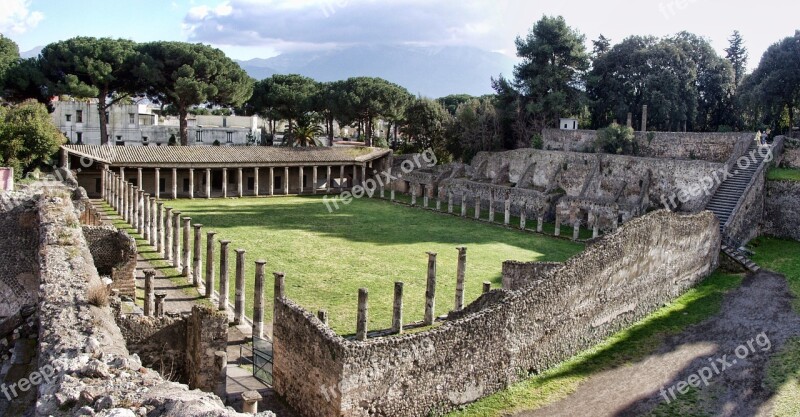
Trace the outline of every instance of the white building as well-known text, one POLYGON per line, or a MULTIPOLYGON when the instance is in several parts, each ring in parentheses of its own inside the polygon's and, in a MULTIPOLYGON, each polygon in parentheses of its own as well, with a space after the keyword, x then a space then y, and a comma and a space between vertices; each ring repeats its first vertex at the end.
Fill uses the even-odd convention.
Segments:
MULTIPOLYGON (((148 105, 126 104, 118 104, 112 106, 107 113, 108 118, 107 128, 110 144, 120 146, 166 146, 173 135, 179 140, 179 119, 170 117, 163 120, 148 105)), ((224 116, 189 116, 188 122, 189 130, 189 146, 213 145, 216 140, 222 145, 244 145, 251 141, 260 142, 261 136, 258 117, 224 116)), ((54 123, 72 144, 100 145, 100 126, 96 100, 82 101, 53 101, 55 110, 51 116, 54 123)))
POLYGON ((561 118, 559 128, 562 130, 577 130, 578 128, 578 119, 574 118, 561 118))

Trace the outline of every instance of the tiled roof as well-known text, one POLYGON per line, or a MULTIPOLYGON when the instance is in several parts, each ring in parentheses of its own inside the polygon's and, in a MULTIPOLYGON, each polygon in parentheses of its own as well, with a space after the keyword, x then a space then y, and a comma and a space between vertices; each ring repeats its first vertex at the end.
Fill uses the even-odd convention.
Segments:
POLYGON ((390 154, 390 150, 378 148, 360 147, 314 147, 304 148, 249 146, 129 146, 65 145, 61 147, 74 156, 87 157, 96 161, 117 166, 131 166, 150 167, 167 166, 171 167, 182 166, 190 167, 201 166, 262 166, 342 164, 357 164, 370 161, 390 154))

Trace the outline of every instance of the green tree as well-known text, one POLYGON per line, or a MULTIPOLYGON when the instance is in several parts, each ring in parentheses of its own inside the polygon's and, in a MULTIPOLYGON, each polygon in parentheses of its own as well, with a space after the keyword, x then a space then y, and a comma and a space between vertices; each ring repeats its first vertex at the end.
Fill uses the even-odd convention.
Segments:
POLYGON ((101 144, 108 144, 107 119, 106 113, 111 106, 135 93, 136 87, 135 83, 136 79, 132 72, 135 67, 137 55, 134 42, 130 40, 86 37, 78 37, 50 44, 42 50, 40 64, 45 75, 54 85, 56 94, 69 94, 77 97, 96 98, 101 140, 101 144))
POLYGON ((322 142, 317 138, 324 134, 324 130, 319 125, 308 118, 301 118, 291 132, 291 135, 286 135, 289 139, 284 142, 284 146, 305 147, 313 147, 322 146, 322 142))
POLYGON ((17 102, 21 102, 32 98, 49 106, 51 96, 50 93, 49 82, 46 78, 41 69, 39 58, 20 59, 10 67, 6 74, 5 88, 5 98, 10 101, 17 102))
POLYGON ((607 38, 602 34, 600 34, 597 40, 592 41, 593 46, 592 55, 592 59, 596 59, 601 56, 610 51, 611 47, 611 39, 607 38))
POLYGON ((230 59, 220 50, 207 45, 178 42, 152 42, 139 45, 139 50, 143 56, 143 61, 137 68, 136 73, 145 84, 147 94, 154 100, 161 103, 174 105, 178 112, 180 122, 180 143, 184 146, 188 145, 188 130, 187 117, 189 109, 193 106, 205 103, 215 105, 237 107, 247 101, 252 95, 254 82, 237 63, 230 59))
POLYGON ((417 98, 406 110, 405 123, 401 130, 407 138, 406 151, 421 152, 428 149, 432 149, 440 162, 449 160, 445 133, 447 124, 450 123, 450 116, 444 108, 436 101, 424 98, 417 98))
POLYGON ((364 132, 366 145, 371 147, 374 134, 374 123, 377 118, 385 117, 389 122, 396 122, 400 120, 407 105, 413 100, 413 96, 404 88, 380 78, 368 77, 353 77, 345 81, 344 90, 338 116, 345 125, 354 122, 358 123, 359 138, 364 132))
MULTIPOLYGON (((559 118, 578 113, 583 103, 583 75, 590 65, 585 46, 585 37, 567 25, 563 17, 553 17, 545 16, 532 27, 526 38, 517 37, 516 42, 517 54, 523 61, 514 68, 515 84, 525 98, 524 117, 530 117, 536 131, 548 126, 555 125, 559 118)), ((520 138, 527 142, 530 138, 520 138)))
POLYGON ((732 65, 734 72, 734 84, 739 87, 745 75, 749 56, 747 48, 744 45, 744 41, 739 31, 735 30, 729 40, 729 47, 725 49, 726 54, 726 58, 732 65))
POLYGON ((451 116, 455 116, 458 108, 461 105, 469 102, 476 98, 470 95, 466 94, 455 94, 439 98, 437 100, 448 112, 451 116))
POLYGON ((17 44, 12 40, 0 34, 0 95, 2 95, 6 87, 6 80, 7 74, 10 68, 17 64, 20 58, 17 44))
POLYGON ((468 164, 479 151, 494 151, 502 148, 502 141, 499 117, 495 106, 493 97, 483 97, 470 100, 459 105, 448 129, 448 148, 455 158, 459 158, 468 164))
POLYGON ((613 154, 630 155, 635 155, 639 152, 633 129, 629 127, 620 125, 616 123, 612 123, 609 127, 598 130, 596 140, 594 144, 595 151, 613 154))
POLYGON ((271 90, 268 91, 268 100, 272 103, 274 111, 280 119, 288 120, 289 128, 290 133, 293 130, 294 122, 300 119, 313 110, 313 100, 318 88, 318 83, 311 78, 295 74, 283 75, 277 74, 272 76, 271 90))
POLYGON ((9 108, 0 107, 0 155, 3 165, 15 168, 15 176, 20 177, 25 173, 37 167, 46 161, 50 160, 64 142, 64 137, 58 129, 53 125, 46 107, 42 104, 31 100, 9 108))

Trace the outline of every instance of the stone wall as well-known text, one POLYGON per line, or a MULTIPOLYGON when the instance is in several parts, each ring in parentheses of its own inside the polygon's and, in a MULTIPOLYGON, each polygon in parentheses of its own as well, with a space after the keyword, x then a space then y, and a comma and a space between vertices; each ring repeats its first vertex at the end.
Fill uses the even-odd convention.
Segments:
POLYGON ((554 262, 530 262, 504 261, 502 268, 502 288, 506 290, 515 291, 520 290, 534 284, 545 276, 549 272, 562 266, 564 263, 554 262))
POLYGON ((800 183, 791 181, 768 181, 766 184, 766 193, 765 212, 761 232, 766 235, 797 240, 800 240, 800 183))
MULTIPOLYGON (((635 132, 635 136, 639 146, 639 155, 645 157, 706 160, 713 162, 727 162, 732 155, 741 156, 755 137, 755 133, 746 132, 716 133, 666 132, 635 132)), ((556 150, 580 152, 591 152, 598 132, 590 130, 576 130, 572 131, 553 129, 544 129, 543 134, 543 145, 545 150, 556 150)))
POLYGON ((661 210, 633 220, 617 231, 601 239, 562 265, 542 273, 542 279, 518 291, 496 290, 479 298, 481 309, 468 308, 471 314, 459 315, 428 331, 401 336, 371 339, 364 342, 348 340, 334 334, 315 317, 287 299, 277 300, 274 329, 275 357, 275 389, 304 416, 424 416, 446 412, 500 390, 534 372, 540 372, 597 343, 617 331, 637 321, 699 282, 716 268, 720 243, 718 223, 710 211, 686 216, 661 210))
POLYGON ((129 235, 125 231, 119 230, 112 226, 82 226, 83 233, 88 245, 98 272, 102 276, 108 276, 113 280, 112 288, 119 290, 121 295, 135 297, 135 274, 138 254, 135 239, 129 235))
POLYGON ((39 284, 37 274, 36 255, 38 247, 35 202, 36 197, 22 192, 16 193, 0 193, 0 259, 0 318, 11 316, 20 310, 23 306, 36 304, 39 284))
POLYGON ((226 312, 222 312, 205 307, 195 306, 186 323, 186 359, 185 366, 188 383, 191 388, 213 393, 220 381, 221 375, 220 371, 215 364, 215 353, 220 351, 226 352, 228 342, 228 317, 226 312))
POLYGON ((179 317, 146 317, 138 315, 122 315, 117 317, 117 323, 124 338, 129 352, 136 354, 140 359, 143 366, 155 370, 168 380, 184 383, 188 383, 186 368, 187 336, 187 326, 186 319, 179 317))

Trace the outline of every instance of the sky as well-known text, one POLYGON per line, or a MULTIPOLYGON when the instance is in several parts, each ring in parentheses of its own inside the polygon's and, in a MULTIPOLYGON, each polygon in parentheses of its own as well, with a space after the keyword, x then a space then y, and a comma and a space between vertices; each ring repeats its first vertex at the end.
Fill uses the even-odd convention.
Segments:
POLYGON ((732 30, 740 30, 750 52, 749 68, 756 67, 761 56, 771 44, 791 35, 800 27, 797 17, 800 7, 787 0, 761 0, 757 2, 738 0, 614 0, 595 1, 560 0, 550 1, 526 0, 147 0, 129 1, 107 0, 0 0, 0 32, 18 43, 21 51, 28 51, 51 42, 76 36, 117 37, 138 41, 175 40, 207 43, 219 47, 234 59, 268 58, 284 52, 321 50, 363 44, 395 44, 437 46, 457 45, 470 46, 515 56, 514 39, 527 34, 531 26, 543 15, 562 15, 569 25, 586 36, 587 48, 601 33, 616 42, 632 35, 666 36, 685 30, 708 38, 722 56, 732 30))

